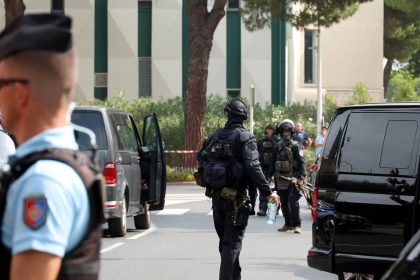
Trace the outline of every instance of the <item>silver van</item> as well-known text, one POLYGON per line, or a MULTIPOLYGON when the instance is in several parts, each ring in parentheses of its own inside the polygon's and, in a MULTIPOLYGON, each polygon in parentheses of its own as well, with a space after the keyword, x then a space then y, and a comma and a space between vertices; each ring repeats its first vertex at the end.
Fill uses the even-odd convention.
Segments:
MULTIPOLYGON (((71 118, 72 123, 88 128, 94 132, 96 136, 98 160, 103 172, 106 184, 107 199, 106 204, 106 211, 109 217, 108 225, 111 236, 122 237, 127 233, 127 217, 134 217, 135 229, 146 229, 150 227, 150 210, 162 210, 165 204, 166 184, 166 169, 162 141, 157 117, 154 112, 144 118, 142 136, 138 131, 132 115, 124 110, 93 106, 77 106, 72 113, 71 118)), ((75 131, 76 139, 81 150, 89 152, 92 148, 88 135, 75 131)))

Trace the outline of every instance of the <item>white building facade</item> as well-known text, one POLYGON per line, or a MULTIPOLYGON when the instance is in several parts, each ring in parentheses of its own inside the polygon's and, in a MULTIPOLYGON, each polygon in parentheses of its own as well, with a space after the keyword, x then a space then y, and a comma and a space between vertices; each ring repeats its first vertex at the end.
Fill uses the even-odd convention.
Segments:
MULTIPOLYGON (((185 10, 185 0, 36 0, 25 1, 26 12, 62 12, 72 16, 76 47, 79 58, 79 79, 76 90, 77 99, 84 100, 111 97, 123 92, 128 99, 150 96, 155 99, 182 97, 185 93, 188 64, 188 22, 185 10)), ((279 104, 308 101, 316 102, 316 34, 313 28, 298 30, 280 22, 273 22, 273 28, 250 32, 245 29, 239 14, 240 0, 229 0, 226 15, 219 24, 215 32, 209 65, 207 93, 211 94, 250 97, 250 85, 254 84, 256 91, 256 101, 262 104, 279 104)), ((383 0, 376 0, 361 5, 359 11, 352 17, 321 32, 323 89, 334 96, 335 100, 342 104, 351 95, 352 89, 357 82, 363 82, 367 87, 374 101, 383 101, 383 0)), ((4 27, 4 3, 0 1, 0 26, 4 27)), ((213 3, 209 0, 209 10, 213 3)))

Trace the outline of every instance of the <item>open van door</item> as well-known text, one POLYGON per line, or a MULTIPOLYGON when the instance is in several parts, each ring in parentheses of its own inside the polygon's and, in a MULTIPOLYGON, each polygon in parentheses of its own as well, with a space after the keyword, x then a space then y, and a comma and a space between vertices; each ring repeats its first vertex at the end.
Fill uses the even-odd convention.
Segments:
POLYGON ((148 170, 145 170, 148 175, 148 184, 149 192, 148 201, 150 204, 149 210, 160 210, 164 209, 166 189, 166 166, 164 156, 164 152, 162 140, 156 113, 152 113, 144 118, 143 129, 143 146, 142 148, 143 156, 148 159, 148 170))

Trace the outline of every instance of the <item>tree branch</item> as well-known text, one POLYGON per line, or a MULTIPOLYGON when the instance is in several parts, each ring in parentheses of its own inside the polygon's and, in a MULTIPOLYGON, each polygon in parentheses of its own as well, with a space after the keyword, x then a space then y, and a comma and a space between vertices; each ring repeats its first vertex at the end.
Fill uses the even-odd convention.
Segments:
POLYGON ((213 34, 219 23, 222 18, 224 17, 225 13, 225 8, 227 0, 215 0, 213 7, 211 11, 207 20, 207 29, 213 34))

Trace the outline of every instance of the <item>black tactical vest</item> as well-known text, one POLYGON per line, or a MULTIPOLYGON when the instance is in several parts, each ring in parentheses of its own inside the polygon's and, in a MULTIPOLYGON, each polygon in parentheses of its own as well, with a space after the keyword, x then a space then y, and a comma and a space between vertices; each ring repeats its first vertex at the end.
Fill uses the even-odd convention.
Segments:
POLYGON ((298 145, 298 141, 290 140, 290 142, 283 142, 285 141, 280 142, 278 147, 277 154, 277 159, 275 163, 275 177, 277 184, 277 188, 282 189, 287 189, 290 183, 290 182, 281 178, 282 176, 287 177, 293 177, 297 169, 295 160, 294 159, 292 151, 292 146, 298 145))
POLYGON ((224 187, 234 187, 238 188, 242 186, 245 175, 245 171, 242 163, 238 160, 237 149, 238 144, 237 140, 240 136, 241 130, 232 130, 230 135, 221 136, 222 129, 218 131, 209 139, 204 151, 205 155, 201 164, 202 169, 203 167, 204 178, 207 185, 213 188, 220 189, 224 187))
POLYGON ((273 140, 271 139, 264 139, 263 144, 262 142, 263 152, 263 158, 262 156, 263 161, 260 163, 266 166, 268 166, 272 163, 273 157, 273 140))
MULTIPOLYGON (((2 224, 5 210, 7 194, 12 183, 25 173, 28 168, 38 160, 55 160, 69 165, 77 172, 85 184, 90 206, 90 212, 89 227, 85 236, 77 246, 63 257, 61 268, 57 279, 76 279, 89 280, 98 279, 100 254, 100 245, 102 234, 102 222, 104 217, 103 206, 103 182, 102 175, 92 163, 88 156, 79 151, 64 149, 51 149, 40 152, 36 152, 17 160, 12 166, 7 165, 3 166, 3 173, 0 179, 1 184, 0 195, 0 229, 2 224)), ((2 232, 0 231, 0 279, 8 279, 10 275, 11 250, 4 245, 2 241, 2 232)))

